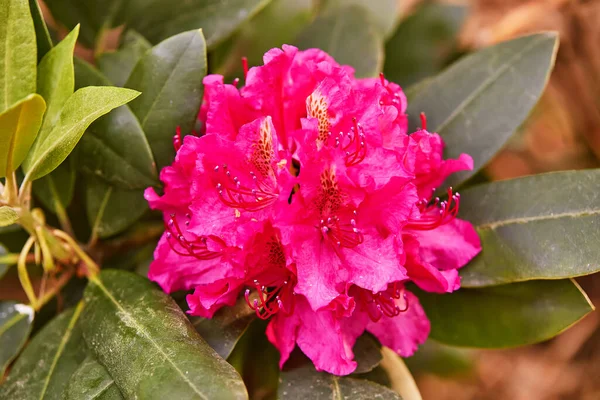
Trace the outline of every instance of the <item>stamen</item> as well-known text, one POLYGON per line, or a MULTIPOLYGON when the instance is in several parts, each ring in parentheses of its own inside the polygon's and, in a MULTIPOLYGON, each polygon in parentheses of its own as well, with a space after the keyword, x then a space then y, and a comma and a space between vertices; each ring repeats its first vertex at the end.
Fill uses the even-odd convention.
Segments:
POLYGON ((327 218, 326 220, 321 220, 319 228, 324 238, 328 239, 338 247, 353 248, 362 243, 364 239, 362 232, 356 226, 356 220, 352 219, 347 223, 340 222, 340 218, 336 216, 327 218))
POLYGON ((421 112, 420 115, 421 125, 421 127, 423 130, 427 130, 427 121, 426 114, 423 112, 421 112))
POLYGON ((243 57, 241 58, 244 74, 244 80, 246 81, 249 68, 248 67, 248 61, 247 57, 243 57))
POLYGON ((447 201, 440 201, 439 197, 436 197, 432 202, 425 199, 421 199, 416 204, 421 214, 420 219, 411 219, 406 226, 407 229, 423 230, 431 230, 448 223, 454 219, 458 214, 460 203, 460 194, 457 192, 453 194, 451 186, 447 191, 448 199, 447 201))
POLYGON ((176 133, 173 138, 173 145, 176 152, 181 148, 182 144, 182 137, 181 130, 180 126, 177 126, 176 129, 176 133))
POLYGON ((218 165, 214 169, 214 173, 221 176, 216 186, 218 192, 223 203, 228 206, 237 209, 241 209, 249 211, 257 211, 265 208, 271 205, 276 201, 278 197, 272 185, 268 179, 259 179, 254 172, 250 171, 250 177, 249 184, 243 184, 238 176, 233 176, 230 170, 227 169, 227 165, 225 163, 220 169, 218 165))
POLYGON ((402 313, 407 311, 409 307, 409 302, 403 287, 399 289, 397 287, 397 283, 394 283, 392 287, 384 291, 375 293, 364 291, 365 295, 363 298, 364 299, 367 312, 372 321, 377 322, 384 316, 391 318, 397 316, 402 313), (402 299, 404 304, 401 308, 398 304, 398 300, 402 299))
POLYGON ((258 298, 251 301, 250 297, 251 289, 246 289, 244 295, 247 304, 256 314, 260 318, 264 320, 281 311, 286 315, 290 315, 293 311, 294 307, 293 288, 295 284, 295 277, 291 274, 288 279, 278 281, 268 286, 262 285, 255 279, 249 286, 253 287, 256 291, 258 298))
POLYGON ((366 156, 365 136, 364 131, 360 123, 358 123, 356 117, 353 117, 353 126, 348 134, 348 138, 350 138, 350 142, 342 149, 346 152, 346 165, 349 166, 355 165, 363 161, 366 156))
MULTIPOLYGON (((222 255, 218 252, 215 252, 208 249, 206 237, 199 237, 191 241, 186 239, 180 227, 175 214, 171 214, 168 222, 166 225, 166 236, 168 244, 174 252, 182 256, 190 256, 200 260, 207 260, 216 258, 222 255)), ((190 214, 188 213, 186 216, 185 226, 189 225, 190 214)))
POLYGON ((239 78, 235 78, 232 83, 232 84, 236 89, 238 85, 240 80, 239 78))

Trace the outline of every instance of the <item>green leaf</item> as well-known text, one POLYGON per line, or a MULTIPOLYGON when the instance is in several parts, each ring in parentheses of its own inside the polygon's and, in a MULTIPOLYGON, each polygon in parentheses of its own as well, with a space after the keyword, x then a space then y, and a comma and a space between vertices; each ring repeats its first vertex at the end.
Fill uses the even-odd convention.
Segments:
POLYGON ((335 13, 335 9, 343 6, 354 5, 359 6, 371 15, 376 27, 381 34, 387 37, 393 33, 400 17, 400 2, 397 0, 379 0, 375 1, 371 0, 328 0, 325 2, 324 11, 326 12, 330 11, 335 13))
POLYGON ((37 92, 43 97, 46 102, 47 108, 39 135, 41 139, 46 137, 59 118, 61 110, 74 91, 74 77, 73 54, 79 31, 79 26, 76 26, 58 45, 50 50, 42 59, 38 67, 37 84, 37 92))
POLYGON ((379 343, 369 334, 365 333, 357 339, 353 349, 355 360, 358 364, 356 369, 352 374, 363 374, 371 371, 379 365, 382 360, 381 347, 379 343))
POLYGON ((36 39, 37 47, 37 59, 38 63, 46 53, 52 49, 53 43, 38 2, 38 0, 29 0, 29 5, 34 27, 36 39))
POLYGON ((331 10, 335 12, 324 14, 316 18, 299 36, 296 43, 300 49, 317 48, 325 51, 335 58, 338 63, 350 65, 355 68, 356 77, 369 77, 376 76, 381 70, 383 62, 383 40, 369 15, 363 8, 356 6, 348 6, 331 10))
MULTIPOLYGON (((6 368, 17 355, 25 344, 30 333, 34 316, 34 312, 32 308, 26 305, 17 303, 13 301, 2 301, 0 304, 0 377, 4 375, 6 368)), ((7 251, 2 246, 3 254, 7 251)))
POLYGON ((171 163, 175 154, 172 143, 172 139, 177 127, 181 126, 183 132, 187 133, 191 131, 195 123, 202 98, 203 87, 202 80, 206 72, 206 48, 202 31, 197 30, 182 33, 168 39, 152 48, 136 65, 125 86, 143 92, 142 96, 131 102, 130 107, 139 120, 148 140, 158 167, 160 168, 171 163))
POLYGON ((304 27, 309 23, 313 13, 313 0, 273 0, 253 18, 242 26, 235 35, 211 52, 209 63, 211 71, 228 76, 243 76, 242 65, 240 61, 242 57, 246 57, 250 66, 263 64, 263 55, 272 48, 280 47, 284 44, 292 42, 304 27))
POLYGON ((108 237, 123 231, 139 219, 145 212, 149 210, 148 205, 143 195, 143 190, 132 190, 120 189, 109 185, 98 179, 90 177, 87 181, 86 192, 86 209, 88 220, 95 235, 101 238, 108 237))
POLYGON ((97 64, 100 71, 116 86, 123 86, 126 82, 135 66, 141 57, 151 48, 151 44, 140 34, 132 30, 127 30, 120 49, 116 51, 103 53, 97 58, 97 64))
POLYGON ((386 78, 403 86, 411 85, 429 76, 437 74, 446 64, 456 50, 457 45, 458 33, 467 15, 468 8, 463 5, 436 3, 425 3, 404 20, 386 44, 384 71, 386 78))
MULTIPOLYGON (((138 120, 127 104, 113 110, 90 125, 82 139, 78 148, 79 152, 79 161, 78 166, 86 173, 97 176, 117 187, 124 189, 140 189, 157 184, 157 170, 149 144, 138 120)), ((76 87, 93 86, 106 86, 111 84, 101 73, 88 63, 77 58, 75 63, 76 87)))
POLYGON ((255 313, 246 303, 244 298, 240 298, 234 307, 225 307, 220 310, 210 319, 194 316, 189 319, 196 330, 202 337, 222 358, 227 359, 244 333, 255 318, 255 313))
POLYGON ((23 0, 0 0, 0 49, 0 114, 7 109, 30 94, 36 92, 36 76, 37 52, 34 26, 28 4, 23 0))
POLYGON ((268 4, 270 0, 193 0, 174 2, 170 0, 155 0, 149 8, 147 0, 132 0, 127 3, 126 8, 128 26, 139 32, 154 44, 184 31, 202 29, 206 39, 207 46, 211 48, 232 34, 242 23, 251 18, 259 11, 268 4))
MULTIPOLYGON (((0 243, 0 280, 5 275, 8 270, 10 266, 16 264, 18 259, 18 254, 10 254, 4 245, 0 243)), ((0 370, 0 376, 3 374, 0 370)), ((7 229, 5 228, 0 228, 1 229, 7 229)), ((17 225, 12 225, 15 226, 17 225)))
POLYGON ((64 392, 63 400, 120 400, 124 398, 106 369, 91 356, 88 356, 74 373, 67 387, 64 392))
POLYGON ((73 157, 69 157, 54 170, 49 174, 38 180, 33 183, 33 191, 37 198, 45 208, 56 214, 66 209, 70 204, 73 198, 76 180, 76 176, 73 157))
POLYGON ((91 280, 83 295, 87 306, 81 321, 86 342, 101 364, 105 366, 126 398, 162 399, 169 398, 204 399, 220 398, 227 399, 247 399, 245 386, 236 371, 215 353, 197 333, 184 314, 169 296, 159 290, 149 281, 132 273, 116 270, 103 270, 97 277, 91 280))
POLYGON ((0 227, 3 227, 11 225, 15 223, 19 219, 19 215, 18 214, 12 207, 6 206, 1 206, 0 209, 0 227))
POLYGON ((127 89, 111 87, 86 87, 76 91, 67 101, 62 110, 58 121, 51 131, 45 136, 39 135, 25 161, 24 166, 27 180, 32 181, 40 178, 49 173, 62 163, 73 149, 89 125, 99 117, 107 113, 111 110, 128 102, 138 96, 139 92, 127 89))
POLYGON ((475 287, 538 279, 559 279, 587 275, 600 271, 600 250, 597 226, 600 222, 600 205, 597 200, 600 183, 600 169, 595 170, 573 171, 544 174, 476 186, 461 193, 460 217, 472 221, 482 241, 483 251, 470 264, 461 270, 462 287, 475 287))
POLYGON ((293 399, 313 399, 317 400, 324 399, 354 399, 358 400, 365 399, 401 400, 400 396, 396 393, 389 389, 376 383, 363 379, 359 379, 346 377, 342 377, 321 372, 317 372, 312 364, 309 364, 304 366, 287 371, 282 372, 278 392, 278 398, 282 400, 293 399))
POLYGON ((81 24, 81 28, 80 41, 86 46, 90 48, 94 48, 96 44, 98 36, 106 29, 118 25, 123 22, 119 17, 123 1, 117 0, 44 0, 51 12, 53 18, 72 30, 77 24, 81 24))
POLYGON ((465 375, 473 371, 475 367, 475 360, 476 353, 470 349, 453 347, 441 344, 432 340, 428 340, 418 348, 417 352, 412 356, 404 360, 411 372, 416 375, 427 373, 449 378, 455 377, 459 375, 465 375))
POLYGON ((576 283, 570 280, 556 280, 554 281, 531 281, 478 289, 461 289, 455 293, 442 295, 415 290, 431 324, 430 338, 449 345, 484 348, 502 348, 526 345, 550 339, 571 326, 593 310, 592 304, 576 283))
POLYGON ((0 178, 17 169, 24 160, 34 141, 41 125, 46 105, 43 98, 37 94, 31 94, 0 114, 0 144, 0 178))
POLYGON ((472 156, 474 161, 474 169, 453 174, 446 182, 445 186, 459 186, 472 176, 490 160, 503 146, 526 117, 539 98, 545 86, 554 62, 558 43, 556 33, 540 33, 504 42, 465 57, 434 78, 411 97, 408 108, 409 124, 413 128, 420 125, 419 118, 420 112, 425 112, 427 117, 427 129, 431 132, 438 132, 446 143, 445 158, 457 158, 462 152, 472 156))
POLYGON ((85 345, 81 333, 79 321, 83 305, 81 302, 76 308, 64 312, 47 324, 33 339, 25 349, 14 365, 7 379, 0 388, 0 398, 13 400, 46 399, 62 399, 63 390, 67 386, 72 375, 86 356, 85 345))

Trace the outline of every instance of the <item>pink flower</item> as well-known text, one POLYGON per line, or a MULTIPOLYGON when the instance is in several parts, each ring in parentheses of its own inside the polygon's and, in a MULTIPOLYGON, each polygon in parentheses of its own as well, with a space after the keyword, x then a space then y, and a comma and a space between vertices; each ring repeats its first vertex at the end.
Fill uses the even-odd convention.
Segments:
POLYGON ((406 98, 399 86, 384 79, 355 79, 351 67, 338 65, 328 54, 316 49, 300 51, 291 46, 270 50, 264 57, 265 65, 248 70, 244 87, 224 84, 221 76, 212 75, 205 78, 205 97, 199 115, 204 125, 202 136, 175 137, 176 160, 160 173, 164 186, 162 196, 149 187, 145 195, 152 208, 163 211, 167 228, 157 248, 148 276, 166 291, 194 289, 187 299, 192 314, 210 318, 221 307, 233 305, 241 294, 260 318, 270 319, 266 335, 280 351, 282 367, 296 345, 312 360, 317 369, 340 375, 350 374, 356 367, 352 349, 357 338, 366 330, 403 357, 412 355, 429 334, 429 322, 417 298, 404 287, 410 280, 426 291, 451 292, 461 287, 457 270, 480 252, 480 240, 470 223, 456 219, 461 196, 448 189, 448 200, 431 199, 432 193, 453 172, 473 168, 470 156, 462 154, 457 161, 442 159, 443 142, 439 136, 423 130, 407 135, 406 98))

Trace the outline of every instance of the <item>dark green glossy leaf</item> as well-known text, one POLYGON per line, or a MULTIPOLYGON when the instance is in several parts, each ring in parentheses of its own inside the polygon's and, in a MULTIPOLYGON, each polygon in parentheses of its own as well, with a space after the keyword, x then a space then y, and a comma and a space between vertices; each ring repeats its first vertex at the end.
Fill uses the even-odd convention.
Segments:
POLYGON ((128 2, 126 9, 128 22, 128 26, 141 33, 153 43, 158 42, 185 31, 197 29, 202 29, 208 46, 212 47, 230 35, 244 22, 249 19, 267 4, 270 0, 192 0, 175 2, 168 0, 154 0, 150 8, 146 0, 133 0, 128 2))
POLYGON ((338 63, 351 65, 355 70, 357 77, 369 77, 376 76, 381 70, 383 62, 383 40, 369 14, 360 7, 356 6, 347 6, 333 10, 316 18, 299 36, 296 43, 300 49, 318 48, 328 52, 338 63))
POLYGON ((483 251, 472 262, 461 270, 462 287, 475 287, 538 279, 559 279, 587 275, 600 271, 600 235, 597 227, 600 222, 600 204, 598 200, 598 188, 600 184, 600 170, 585 170, 544 174, 476 186, 461 193, 460 217, 472 222, 480 235, 483 251))
POLYGON ((79 304, 76 308, 62 313, 45 326, 32 340, 15 363, 6 381, 0 388, 0 398, 14 400, 45 399, 62 399, 63 392, 73 374, 86 356, 85 346, 81 332, 79 321, 83 304, 79 304))
POLYGON ((234 369, 216 354, 197 333, 184 314, 169 296, 156 288, 151 282, 133 273, 116 270, 104 270, 88 284, 84 296, 87 305, 81 321, 86 342, 97 358, 106 368, 123 394, 127 398, 162 399, 168 398, 205 399, 219 398, 228 399, 247 399, 246 389, 241 379, 234 369))
POLYGON ((389 399, 400 400, 400 396, 390 389, 368 380, 337 376, 321 372, 317 372, 312 364, 310 364, 288 371, 282 372, 278 392, 278 397, 283 400, 292 399, 311 399, 315 400, 328 399, 334 399, 338 400, 347 399, 380 399, 385 400, 389 399))
POLYGON ((53 46, 53 43, 38 2, 38 0, 29 0, 29 4, 30 10, 32 16, 36 38, 37 46, 37 57, 38 63, 42 58, 53 46))
MULTIPOLYGON (((0 377, 3 376, 6 368, 9 364, 18 354, 25 343, 31 330, 34 314, 33 309, 29 306, 12 301, 2 301, 0 304, 0 377)), ((2 247, 2 253, 6 255, 6 250, 2 247)), ((0 269, 7 266, 1 264, 0 269)))
POLYGON ((313 13, 313 0, 273 0, 253 18, 242 26, 236 34, 213 51, 209 60, 211 71, 227 76, 243 76, 242 65, 240 61, 242 57, 246 57, 250 65, 261 65, 263 61, 263 55, 272 48, 279 47, 294 40, 303 27, 309 23, 313 13))
POLYGON ((92 357, 88 356, 74 373, 67 387, 64 392, 63 400, 120 400, 124 398, 106 369, 92 357))
POLYGON ((325 12, 330 11, 335 12, 335 8, 350 5, 356 5, 361 7, 371 15, 375 25, 382 35, 387 36, 392 35, 400 17, 400 2, 397 0, 379 0, 375 1, 371 0, 326 0, 324 8, 325 12))
POLYGON ((379 365, 382 359, 381 348, 380 344, 369 334, 365 333, 357 339, 353 349, 355 360, 358 364, 356 370, 352 373, 357 374, 361 374, 369 372, 379 365))
POLYGON ((451 56, 456 50, 458 33, 467 14, 467 7, 463 5, 436 3, 425 3, 403 21, 385 46, 385 58, 384 71, 386 78, 403 86, 411 85, 429 76, 437 74, 446 64, 451 56))
POLYGON ((504 42, 465 57, 421 87, 418 93, 412 95, 408 105, 409 125, 412 130, 420 125, 419 116, 420 112, 425 112, 427 117, 427 127, 430 132, 438 132, 446 143, 445 154, 446 158, 457 158, 462 152, 472 156, 474 161, 474 169, 453 174, 446 182, 445 186, 458 186, 472 176, 500 150, 518 127, 522 123, 538 100, 544 88, 553 65, 558 43, 556 33, 541 33, 504 42))
POLYGON ((80 39, 88 48, 94 48, 99 34, 105 29, 118 25, 123 22, 118 17, 121 11, 121 7, 124 2, 120 0, 46 0, 44 1, 50 10, 54 19, 71 29, 81 23, 81 32, 80 39))
POLYGON ((539 342, 552 338, 571 326, 594 309, 588 298, 572 280, 556 280, 554 281, 531 281, 478 289, 461 289, 455 293, 442 295, 415 291, 431 323, 431 338, 449 345, 485 348, 504 348, 525 345, 539 342))
POLYGON ((35 93, 36 83, 37 48, 34 27, 28 3, 23 0, 0 0, 0 113, 1 113, 32 93, 35 93))
POLYGON ((191 131, 195 123, 200 105, 203 91, 202 80, 206 72, 206 47, 202 31, 196 30, 179 34, 158 44, 141 59, 135 67, 125 86, 140 91, 144 94, 130 104, 130 108, 139 120, 148 140, 158 167, 160 168, 171 163, 175 155, 172 139, 179 125, 185 134, 191 131))
POLYGON ((40 133, 40 139, 47 137, 48 133, 57 122, 62 108, 73 93, 74 89, 74 78, 73 55, 75 45, 79 32, 79 26, 76 26, 58 45, 50 50, 42 59, 38 67, 37 84, 37 92, 43 97, 46 102, 46 110, 40 133))
POLYGON ((96 178, 89 177, 86 183, 86 209, 89 223, 95 233, 98 237, 103 238, 122 232, 139 219, 145 212, 149 210, 147 203, 143 196, 143 190, 129 190, 117 188, 106 183, 96 178))
POLYGON ((125 35, 120 49, 116 51, 103 53, 98 57, 97 62, 98 68, 115 86, 123 86, 126 82, 135 66, 141 57, 151 48, 151 44, 140 34, 132 30, 128 30, 125 35))
POLYGON ((138 96, 139 92, 127 89, 112 87, 92 87, 80 88, 68 99, 61 111, 60 116, 56 124, 46 135, 41 135, 45 132, 40 132, 25 161, 23 166, 26 173, 26 179, 30 181, 38 179, 51 172, 62 163, 71 152, 89 125, 98 118, 115 108, 124 104, 138 96))
POLYGON ((226 307, 220 310, 210 319, 199 317, 190 317, 190 321, 196 330, 219 355, 225 359, 227 359, 242 336, 246 331, 251 322, 255 319, 255 312, 246 304, 245 299, 241 298, 234 307, 226 307))
POLYGON ((51 173, 38 180, 33 183, 33 191, 37 198, 45 208, 56 214, 64 211, 70 204, 73 198, 76 179, 74 160, 70 157, 62 163, 51 173))
MULTIPOLYGON (((97 176, 117 187, 124 189, 140 189, 157 184, 157 171, 149 144, 138 120, 127 104, 113 110, 90 125, 82 139, 78 148, 79 152, 79 167, 86 173, 97 176)), ((88 63, 79 59, 75 59, 76 87, 95 86, 107 86, 111 83, 101 73, 88 63)))
POLYGON ((443 377, 453 377, 470 373, 475 368, 475 354, 473 350, 464 348, 460 348, 449 346, 430 340, 428 340, 418 348, 417 352, 413 356, 403 359, 411 372, 416 375, 425 373, 434 374, 443 377))

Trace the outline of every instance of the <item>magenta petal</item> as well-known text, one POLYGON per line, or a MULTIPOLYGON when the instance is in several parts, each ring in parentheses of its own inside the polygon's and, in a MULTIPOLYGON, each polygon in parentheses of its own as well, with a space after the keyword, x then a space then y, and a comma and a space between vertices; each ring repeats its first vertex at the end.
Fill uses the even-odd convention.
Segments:
POLYGON ((416 296, 407 291, 405 293, 409 306, 408 310, 394 317, 388 317, 384 316, 377 322, 370 322, 367 326, 367 330, 377 337, 382 345, 389 347, 402 357, 412 356, 420 344, 424 343, 428 336, 430 331, 430 323, 416 296))

